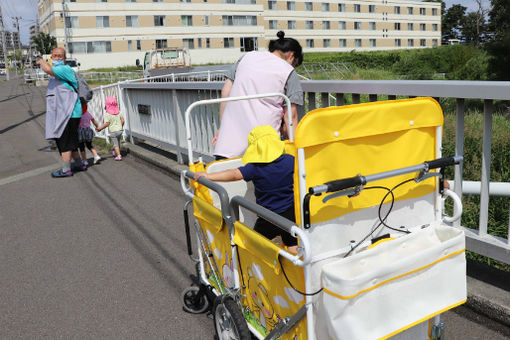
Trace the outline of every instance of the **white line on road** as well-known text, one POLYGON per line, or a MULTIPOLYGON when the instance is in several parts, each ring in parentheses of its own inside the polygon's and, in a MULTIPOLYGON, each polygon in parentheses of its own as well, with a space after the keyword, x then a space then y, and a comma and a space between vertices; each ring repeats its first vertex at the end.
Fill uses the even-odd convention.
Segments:
POLYGON ((46 172, 57 169, 60 165, 59 163, 55 163, 55 164, 40 168, 39 168, 22 173, 1 179, 0 180, 0 186, 18 181, 27 178, 39 175, 46 172))

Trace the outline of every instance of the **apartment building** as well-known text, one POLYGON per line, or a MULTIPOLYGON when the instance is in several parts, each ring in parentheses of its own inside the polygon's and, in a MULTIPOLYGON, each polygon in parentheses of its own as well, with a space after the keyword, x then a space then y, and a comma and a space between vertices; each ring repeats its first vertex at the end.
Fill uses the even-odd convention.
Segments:
POLYGON ((59 46, 67 46, 68 51, 81 62, 84 68, 134 65, 136 59, 142 60, 144 51, 164 47, 184 47, 189 49, 193 64, 218 63, 232 63, 246 51, 267 49, 268 41, 275 38, 277 31, 284 30, 287 36, 299 40, 305 52, 319 51, 324 52, 382 50, 431 47, 439 44, 441 35, 441 8, 439 3, 415 1, 381 0, 223 0, 38 0, 40 30, 56 37, 59 46))

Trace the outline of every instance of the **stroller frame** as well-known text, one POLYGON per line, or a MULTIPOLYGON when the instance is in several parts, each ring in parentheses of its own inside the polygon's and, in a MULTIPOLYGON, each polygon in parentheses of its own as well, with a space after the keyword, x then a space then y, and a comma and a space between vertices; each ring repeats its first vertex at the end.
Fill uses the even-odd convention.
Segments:
MULTIPOLYGON (((434 201, 434 216, 443 216, 443 200, 437 197, 442 194, 453 199, 457 212, 455 216, 442 218, 447 222, 451 222, 459 218, 462 211, 462 203, 456 194, 442 186, 442 173, 429 172, 432 170, 458 164, 463 160, 461 156, 441 158, 441 146, 436 143, 435 151, 436 159, 392 170, 328 181, 318 185, 308 186, 307 179, 305 149, 296 145, 297 179, 299 190, 299 216, 296 224, 240 196, 230 197, 224 186, 201 177, 197 183, 213 191, 218 195, 222 221, 227 226, 230 256, 232 263, 233 282, 226 282, 220 271, 208 239, 198 222, 194 222, 198 257, 194 259, 189 222, 188 206, 197 198, 198 185, 191 187, 194 171, 184 170, 181 174, 181 186, 188 199, 184 208, 184 215, 188 253, 197 263, 197 272, 200 283, 200 290, 191 287, 183 293, 185 309, 191 312, 201 312, 204 307, 202 303, 204 294, 208 296, 207 305, 209 300, 216 300, 215 305, 222 303, 226 299, 230 298, 243 310, 241 290, 246 289, 240 269, 238 244, 234 240, 240 218, 240 208, 250 211, 288 232, 299 240, 299 254, 293 254, 283 249, 277 250, 277 256, 287 260, 295 266, 301 267, 303 271, 305 301, 295 313, 282 318, 264 334, 248 321, 247 326, 250 332, 260 339, 275 339, 284 335, 306 317, 306 339, 316 339, 315 324, 314 298, 316 287, 313 265, 330 258, 352 253, 358 253, 350 242, 337 249, 320 254, 314 254, 308 231, 311 225, 310 220, 314 214, 310 207, 310 201, 323 194, 331 193, 323 199, 324 203, 334 198, 344 196, 351 197, 360 193, 368 183, 418 172, 414 179, 416 183, 434 177, 435 186, 439 188, 434 201), (213 280, 207 276, 207 267, 212 272, 213 280)), ((185 116, 189 163, 194 164, 191 127, 191 112, 197 106, 214 104, 223 102, 279 96, 285 99, 287 107, 291 107, 289 99, 280 93, 273 93, 260 95, 197 101, 191 104, 186 111, 185 116)), ((430 338, 443 339, 444 325, 440 321, 438 313, 430 317, 433 321, 429 333, 430 338)), ((368 246, 369 241, 363 240, 355 247, 359 249, 368 246)), ((291 124, 288 129, 290 141, 294 143, 293 129, 291 124)), ((435 132, 436 141, 441 141, 441 126, 435 132)), ((289 121, 292 125, 291 113, 288 109, 289 121)))

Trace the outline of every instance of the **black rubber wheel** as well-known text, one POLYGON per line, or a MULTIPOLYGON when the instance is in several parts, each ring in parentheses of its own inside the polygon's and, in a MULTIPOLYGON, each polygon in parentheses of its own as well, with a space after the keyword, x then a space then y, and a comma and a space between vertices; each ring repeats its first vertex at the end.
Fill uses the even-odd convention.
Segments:
POLYGON ((199 287, 195 286, 191 286, 183 291, 181 295, 181 301, 183 305, 183 309, 187 312, 195 314, 199 314, 205 312, 209 307, 209 301, 205 293, 205 291, 201 292, 199 287))
POLYGON ((215 300, 213 310, 215 328, 218 340, 251 340, 251 335, 242 312, 239 307, 232 298, 219 296, 215 300))

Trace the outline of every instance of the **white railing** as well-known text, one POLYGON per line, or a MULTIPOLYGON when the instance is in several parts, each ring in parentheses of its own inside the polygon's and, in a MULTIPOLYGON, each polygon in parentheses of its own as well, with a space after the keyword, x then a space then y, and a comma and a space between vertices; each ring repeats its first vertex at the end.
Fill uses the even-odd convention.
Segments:
MULTIPOLYGON (((478 230, 464 228, 467 236, 466 242, 468 249, 479 254, 510 264, 510 246, 508 234, 506 238, 490 235, 487 230, 489 194, 498 194, 492 190, 508 190, 508 183, 500 184, 490 183, 490 166, 491 152, 493 100, 510 100, 510 82, 433 81, 302 81, 306 102, 305 108, 301 108, 301 115, 318 107, 326 107, 332 105, 343 105, 348 97, 354 103, 360 103, 362 94, 367 95, 370 101, 382 99, 395 99, 399 97, 429 96, 436 98, 455 98, 457 103, 456 112, 456 155, 463 155, 464 117, 464 99, 472 98, 484 100, 484 123, 482 161, 482 170, 480 175, 479 190, 471 190, 472 184, 462 181, 462 166, 456 166, 455 170, 454 189, 457 194, 476 192, 480 197, 480 214, 478 230)), ((183 163, 187 162, 184 116, 185 109, 194 101, 219 98, 223 82, 196 82, 136 83, 120 83, 121 110, 126 113, 127 121, 126 131, 130 138, 141 138, 173 151, 178 155, 178 161, 183 163)), ((193 148, 206 161, 213 160, 213 151, 211 141, 218 127, 219 106, 217 105, 202 106, 192 120, 193 148)))

